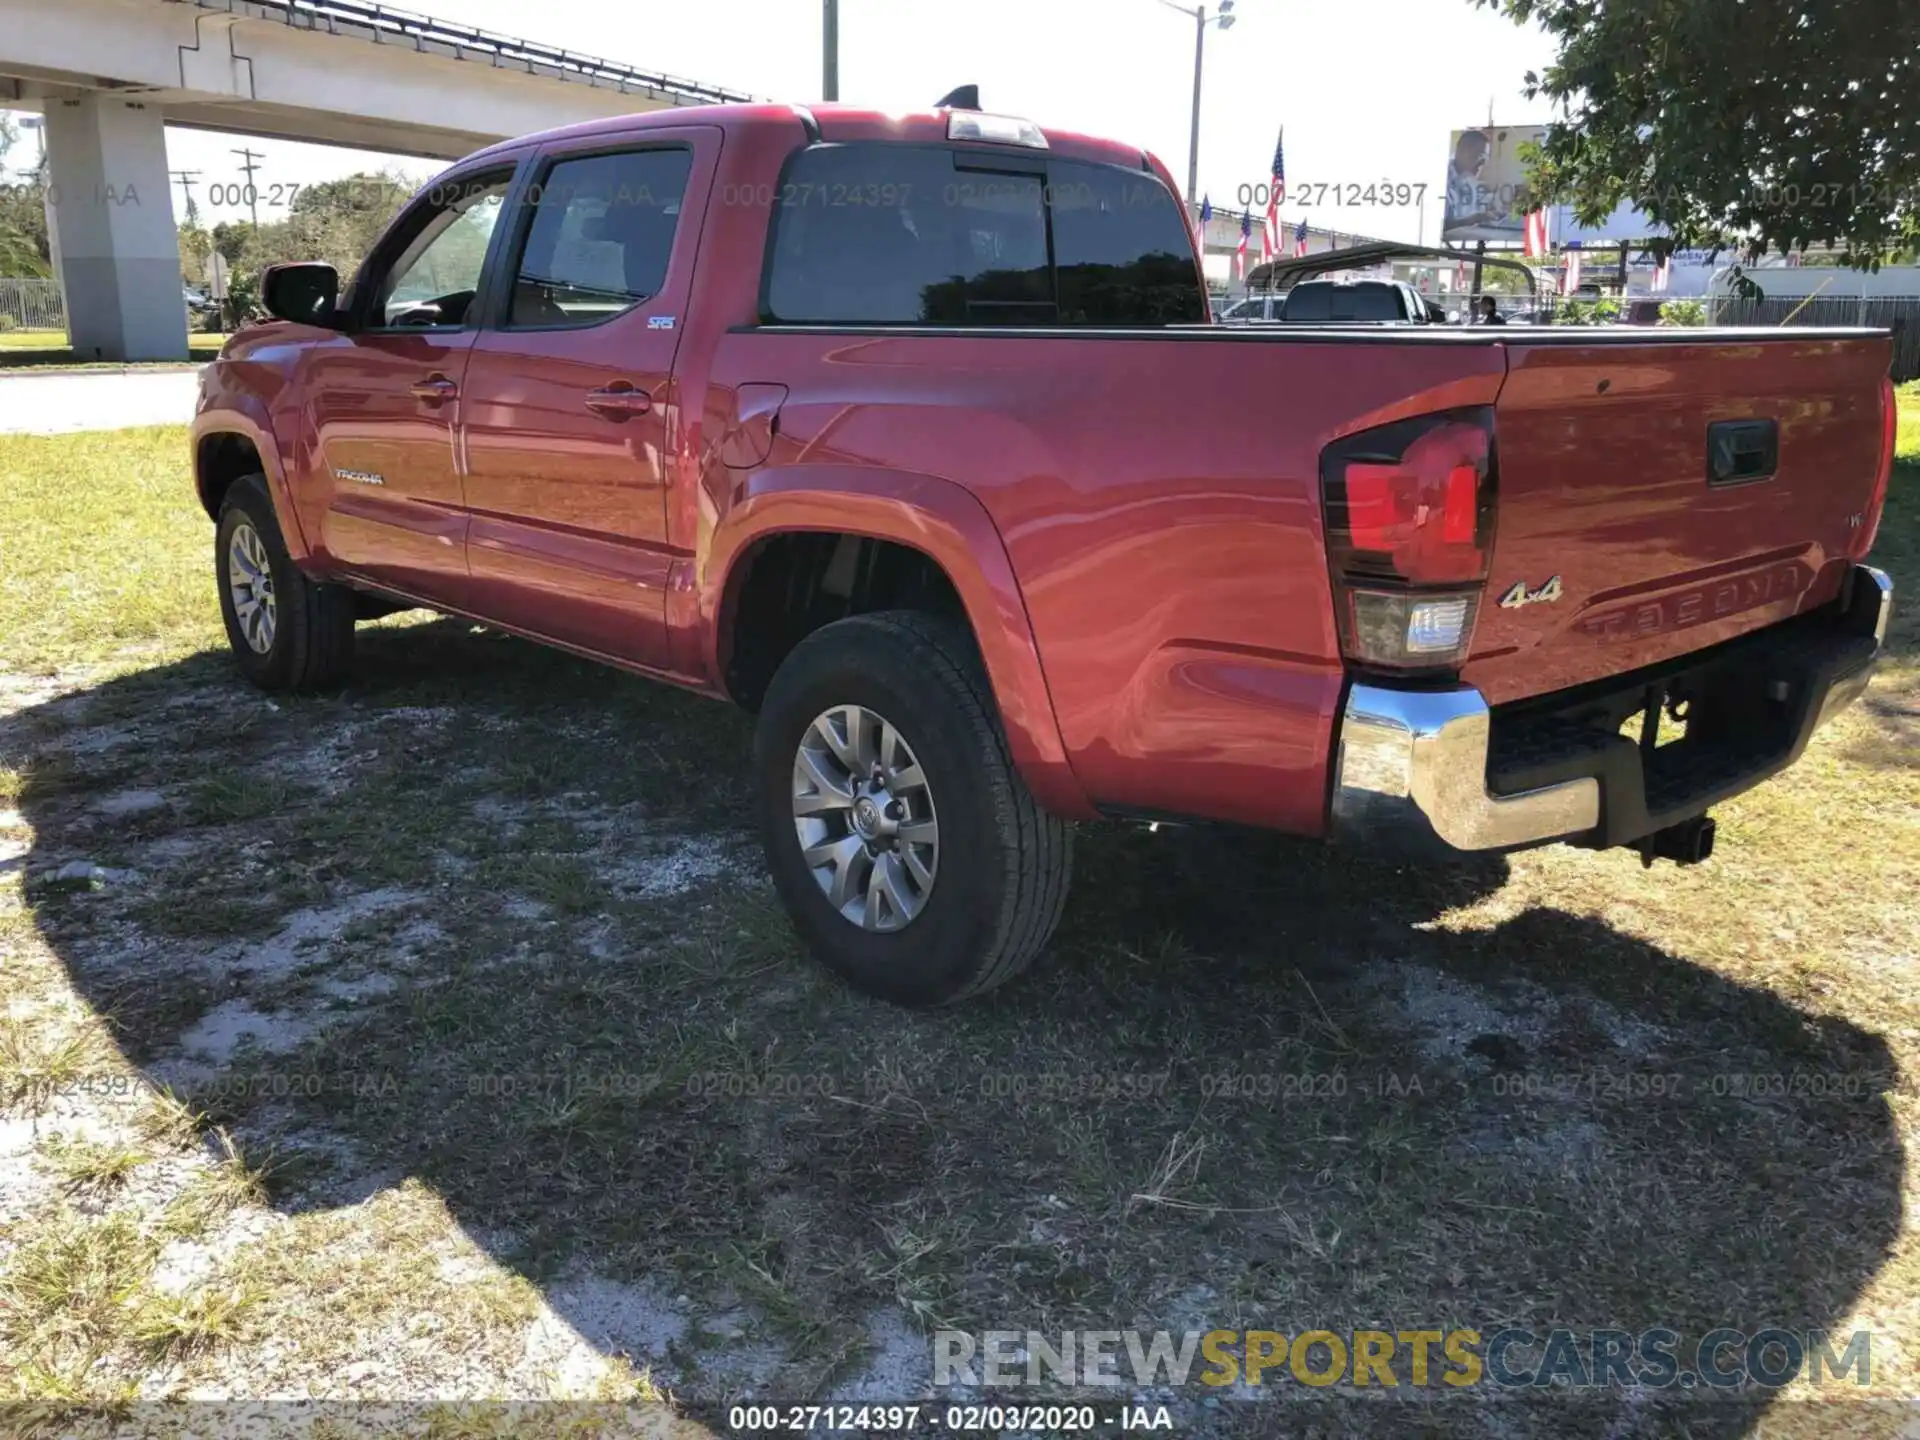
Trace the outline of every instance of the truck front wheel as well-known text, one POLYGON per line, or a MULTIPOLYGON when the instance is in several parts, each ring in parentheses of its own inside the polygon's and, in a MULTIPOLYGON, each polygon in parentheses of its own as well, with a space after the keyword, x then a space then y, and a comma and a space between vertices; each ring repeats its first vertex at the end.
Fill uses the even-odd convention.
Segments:
POLYGON ((1011 764, 983 668, 964 630, 918 611, 886 611, 849 618, 817 630, 798 645, 777 671, 762 705, 756 738, 755 769, 763 840, 775 886, 801 935, 820 961, 864 991, 896 1003, 925 1006, 955 1002, 990 990, 1022 971, 1045 948, 1064 905, 1071 864, 1071 829, 1041 809, 1011 764))
POLYGON ((314 581, 301 572, 287 552, 263 475, 256 474, 235 481, 222 503, 216 536, 215 565, 221 607, 230 645, 243 673, 258 687, 271 691, 301 691, 321 688, 342 678, 351 664, 356 613, 355 594, 349 589, 314 581))

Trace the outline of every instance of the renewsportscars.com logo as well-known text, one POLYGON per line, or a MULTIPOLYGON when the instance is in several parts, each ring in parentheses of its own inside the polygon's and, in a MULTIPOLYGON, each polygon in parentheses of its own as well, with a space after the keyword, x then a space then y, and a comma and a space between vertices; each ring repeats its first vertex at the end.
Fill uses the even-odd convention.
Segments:
POLYGON ((1292 1334, 1266 1330, 1156 1331, 936 1331, 932 1337, 935 1386, 1255 1387, 1284 1385, 1373 1387, 1698 1388, 1782 1387, 1803 1376, 1812 1384, 1871 1384, 1871 1331, 1853 1331, 1837 1347, 1830 1332, 1769 1327, 1747 1332, 1729 1328, 1712 1330, 1693 1342, 1670 1328, 1533 1331, 1509 1327, 1485 1335, 1474 1329, 1308 1330, 1292 1334))

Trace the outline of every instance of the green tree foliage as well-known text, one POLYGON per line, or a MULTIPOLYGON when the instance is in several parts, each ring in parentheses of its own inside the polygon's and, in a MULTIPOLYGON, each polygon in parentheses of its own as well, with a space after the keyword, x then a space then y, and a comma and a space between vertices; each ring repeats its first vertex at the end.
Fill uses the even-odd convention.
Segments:
POLYGON ((212 237, 206 230, 193 223, 183 223, 176 227, 182 278, 184 282, 198 286, 204 285, 209 279, 207 264, 213 249, 212 237))
POLYGON ((51 274, 51 254, 42 192, 38 184, 30 182, 0 182, 0 277, 44 278, 51 274))
POLYGON ((50 245, 44 206, 43 174, 37 169, 28 171, 9 170, 9 154, 19 139, 19 129, 5 116, 0 114, 0 277, 45 277, 51 274, 50 245))
POLYGON ((257 298, 260 272, 271 264, 303 260, 326 261, 338 270, 345 285, 387 225, 413 192, 412 183, 392 173, 360 173, 300 189, 283 218, 256 224, 247 219, 216 224, 209 235, 210 247, 223 255, 229 263, 229 289, 238 310, 246 310, 257 298))
POLYGON ((1691 327, 1704 326, 1707 322, 1705 301, 1695 299, 1665 301, 1660 308, 1659 325, 1669 327, 1691 327))
POLYGON ((1627 202, 1669 230, 1673 247, 1732 248, 1751 256, 1828 243, 1862 268, 1920 249, 1920 3, 1906 0, 1474 0, 1544 30, 1558 45, 1558 58, 1543 74, 1527 76, 1527 94, 1554 100, 1564 114, 1534 159, 1533 183, 1549 199, 1573 205, 1582 223, 1596 223, 1627 202))
POLYGON ((1610 325, 1618 322, 1621 312, 1621 303, 1617 298, 1605 297, 1599 299, 1569 300, 1559 307, 1557 323, 1565 325, 1610 325))

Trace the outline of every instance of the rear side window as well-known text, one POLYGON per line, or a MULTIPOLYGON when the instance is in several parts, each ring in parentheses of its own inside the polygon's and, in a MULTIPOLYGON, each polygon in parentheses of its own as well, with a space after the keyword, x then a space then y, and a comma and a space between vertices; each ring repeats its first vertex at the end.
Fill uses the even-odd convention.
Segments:
POLYGON ((789 162, 776 202, 763 309, 768 321, 802 324, 1055 325, 1146 325, 1205 320, 1205 304, 1178 209, 1152 175, 1111 167, 1021 158, 1031 169, 985 170, 959 167, 993 163, 992 156, 965 155, 944 147, 865 143, 809 147, 789 162))
POLYGON ((658 293, 664 281, 693 157, 683 147, 587 156, 555 162, 529 197, 534 210, 517 260, 508 327, 519 328, 592 324, 618 314, 658 293))
POLYGON ((1205 319, 1203 296, 1197 283, 1188 228, 1170 193, 1150 172, 1058 160, 1048 165, 1060 323, 1070 325, 1127 326, 1189 323, 1205 319))
POLYGON ((766 310, 784 323, 981 325, 1053 323, 1054 309, 1048 260, 1042 175, 958 170, 946 148, 856 144, 811 147, 797 155, 788 167, 775 202, 775 231, 767 281, 766 310))
POLYGON ((1322 284, 1302 284, 1294 288, 1287 296, 1281 313, 1288 322, 1308 322, 1323 321, 1330 318, 1330 307, 1329 303, 1331 286, 1322 284))

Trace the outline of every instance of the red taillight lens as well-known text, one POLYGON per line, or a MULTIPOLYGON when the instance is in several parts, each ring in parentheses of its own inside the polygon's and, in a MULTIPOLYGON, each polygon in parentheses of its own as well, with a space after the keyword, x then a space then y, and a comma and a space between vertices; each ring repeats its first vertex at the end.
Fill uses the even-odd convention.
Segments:
POLYGON ((1342 571, 1417 584, 1480 581, 1486 576, 1491 523, 1491 412, 1458 412, 1370 431, 1335 444, 1323 460, 1323 480, 1334 562, 1342 571))
POLYGON ((1403 421, 1341 439, 1322 455, 1322 480, 1329 556, 1344 654, 1363 663, 1398 668, 1456 667, 1465 657, 1490 559, 1494 510, 1493 411, 1478 407, 1403 421))
POLYGON ((1860 560, 1867 556, 1875 542, 1890 484, 1897 443, 1898 421, 1897 400, 1892 380, 1888 378, 1883 380, 1881 394, 1882 418, 1882 445, 1875 485, 1851 550, 1851 559, 1860 560))

